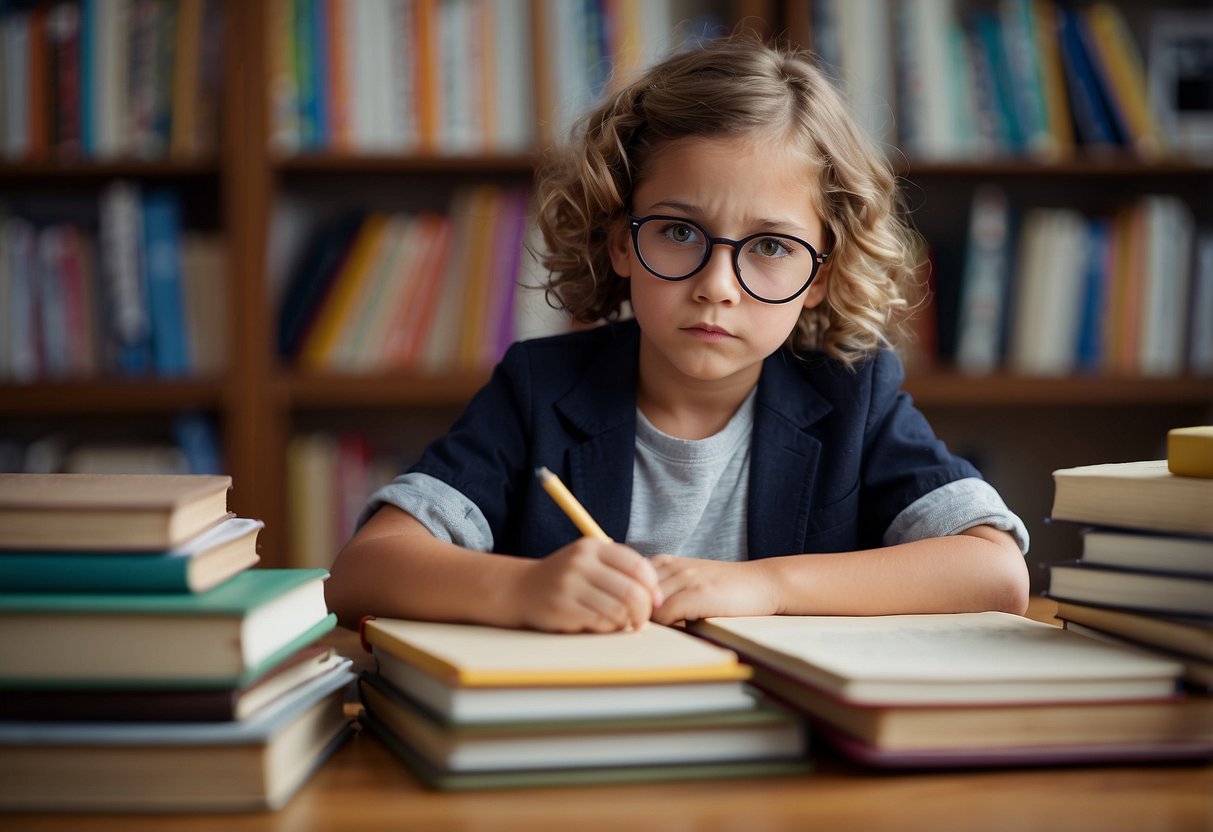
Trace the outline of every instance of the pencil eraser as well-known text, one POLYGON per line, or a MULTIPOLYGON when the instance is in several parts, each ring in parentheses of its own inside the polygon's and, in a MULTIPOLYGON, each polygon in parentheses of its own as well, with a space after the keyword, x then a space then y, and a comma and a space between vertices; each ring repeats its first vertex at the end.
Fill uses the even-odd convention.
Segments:
POLYGON ((1174 475, 1204 478, 1213 478, 1213 426, 1196 426, 1168 430, 1167 443, 1168 470, 1174 475))

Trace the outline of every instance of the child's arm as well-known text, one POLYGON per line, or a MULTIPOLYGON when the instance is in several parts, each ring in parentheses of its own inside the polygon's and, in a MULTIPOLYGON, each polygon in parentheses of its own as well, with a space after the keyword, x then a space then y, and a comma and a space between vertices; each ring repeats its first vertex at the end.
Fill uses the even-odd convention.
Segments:
POLYGON ((1024 558, 1012 535, 989 526, 978 526, 957 534, 857 552, 782 556, 737 563, 662 555, 652 558, 666 600, 652 616, 659 624, 715 616, 787 614, 862 615, 959 612, 999 610, 1022 615, 1028 605, 1029 579, 1024 558))
POLYGON ((581 538, 540 560, 473 551, 436 539, 420 522, 399 508, 382 506, 339 553, 326 584, 326 601, 344 626, 355 628, 363 615, 475 623, 558 631, 610 631, 643 626, 661 600, 654 569, 648 560, 624 545, 581 538))

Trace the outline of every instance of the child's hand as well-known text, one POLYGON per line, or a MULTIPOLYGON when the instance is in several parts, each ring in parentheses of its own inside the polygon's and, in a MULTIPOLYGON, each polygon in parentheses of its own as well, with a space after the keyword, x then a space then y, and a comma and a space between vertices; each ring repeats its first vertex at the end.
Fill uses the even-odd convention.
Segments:
POLYGON ((536 629, 561 632, 610 632, 629 628, 641 628, 649 621, 653 611, 662 601, 656 573, 648 560, 634 550, 621 544, 583 537, 532 564, 522 573, 517 588, 517 597, 524 624, 536 629))
POLYGON ((778 613, 778 588, 769 577, 761 562, 725 562, 665 554, 652 557, 650 561, 655 568, 665 600, 653 614, 653 621, 668 625, 684 620, 696 620, 713 616, 773 615, 778 613))

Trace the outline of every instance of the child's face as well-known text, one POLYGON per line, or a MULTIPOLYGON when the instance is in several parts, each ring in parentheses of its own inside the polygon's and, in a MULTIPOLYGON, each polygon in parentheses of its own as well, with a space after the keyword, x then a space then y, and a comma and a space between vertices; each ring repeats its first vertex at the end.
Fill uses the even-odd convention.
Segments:
MULTIPOLYGON (((744 291, 733 269, 733 249, 726 245, 714 245, 709 262, 697 273, 681 281, 668 281, 652 275, 639 260, 625 220, 612 230, 610 248, 613 267, 619 275, 631 281, 631 303, 642 332, 640 370, 673 382, 756 382, 764 359, 780 348, 794 327, 802 309, 816 306, 825 296, 826 271, 821 269, 805 293, 781 305, 761 302, 744 291)), ((813 205, 815 180, 806 161, 784 140, 757 138, 693 138, 678 139, 659 149, 651 159, 647 174, 636 188, 628 212, 635 216, 662 215, 693 221, 713 237, 737 239, 761 232, 794 236, 824 253, 826 241, 823 224, 813 205)), ((662 227, 678 243, 696 231, 676 225, 662 227)))

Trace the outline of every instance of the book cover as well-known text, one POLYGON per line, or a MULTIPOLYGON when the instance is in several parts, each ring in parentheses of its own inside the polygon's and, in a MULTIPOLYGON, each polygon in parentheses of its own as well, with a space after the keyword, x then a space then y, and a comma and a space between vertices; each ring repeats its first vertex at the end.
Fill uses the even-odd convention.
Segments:
POLYGON ((366 621, 362 629, 365 642, 412 664, 448 684, 468 686, 561 685, 605 685, 720 680, 745 680, 750 670, 738 662, 736 654, 675 629, 652 624, 636 631, 601 634, 560 634, 472 625, 379 618, 366 621))
POLYGON ((260 675, 295 650, 316 640, 335 625, 335 617, 327 612, 323 594, 324 570, 266 570, 247 570, 207 593, 75 594, 0 593, 0 687, 32 687, 50 684, 73 686, 104 685, 221 687, 242 684, 260 675))
POLYGON ((768 703, 738 711, 655 717, 635 717, 593 720, 450 725, 440 722, 418 705, 374 675, 366 674, 361 678, 361 695, 368 712, 437 768, 449 771, 486 771, 719 762, 753 759, 785 759, 802 757, 806 750, 804 730, 798 715, 768 703))
POLYGON ((53 551, 19 552, 0 550, 0 592, 105 593, 109 592, 200 593, 212 588, 259 562, 256 543, 258 533, 264 525, 261 521, 233 517, 207 529, 180 546, 164 552, 99 552, 53 551))
POLYGON ((1149 572, 1100 566, 1079 562, 1049 565, 1049 596, 1057 599, 1131 610, 1154 611, 1169 614, 1213 617, 1213 577, 1149 572))
POLYGON ((957 614, 864 616, 771 616, 705 619, 688 626, 698 634, 736 650, 749 662, 770 668, 850 702, 868 704, 978 704, 1113 700, 1171 696, 1181 669, 1178 664, 1101 644, 1044 623, 1005 613, 985 612, 957 614))
POLYGON ((1165 460, 1101 464, 1057 470, 1053 472, 1055 489, 1051 519, 1120 528, 1213 536, 1213 512, 1208 511, 1213 502, 1213 480, 1172 475, 1165 460))

